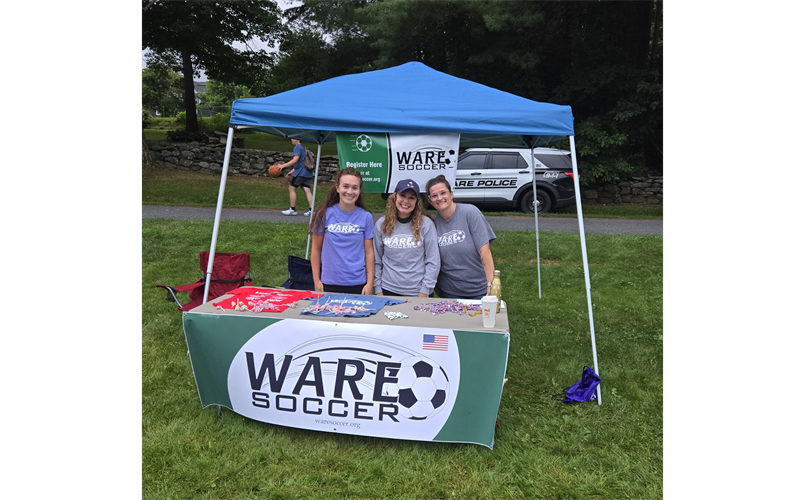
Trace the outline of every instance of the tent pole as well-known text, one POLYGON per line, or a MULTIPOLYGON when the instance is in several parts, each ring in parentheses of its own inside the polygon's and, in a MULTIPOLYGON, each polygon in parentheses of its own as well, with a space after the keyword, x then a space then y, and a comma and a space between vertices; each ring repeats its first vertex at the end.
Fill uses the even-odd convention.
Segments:
POLYGON ((537 255, 538 283, 538 297, 542 298, 541 289, 541 263, 539 249, 539 235, 538 212, 538 206, 536 184, 536 175, 534 153, 534 149, 532 145, 531 150, 530 159, 532 178, 532 191, 534 200, 535 218, 536 249, 537 255))
MULTIPOLYGON (((315 209, 315 204, 317 183, 321 153, 321 143, 318 143, 316 162, 316 165, 314 175, 314 182, 312 195, 313 205, 311 209, 315 209)), ((309 258, 309 253, 311 238, 310 232, 310 228, 312 223, 313 215, 311 210, 311 215, 309 219, 309 228, 307 238, 306 248, 305 255, 305 259, 308 260, 309 258)))
MULTIPOLYGON (((591 292, 590 277, 583 220, 582 207, 580 192, 580 187, 576 155, 574 136, 569 136, 570 142, 576 202, 582 253, 586 288, 591 339, 592 343, 594 367, 596 374, 601 375, 599 371, 595 336, 591 292)), ((602 405, 601 387, 600 383, 597 387, 597 400, 599 405, 602 405)))
POLYGON ((211 280, 211 276, 216 248, 217 239, 223 203, 225 186, 234 134, 234 127, 230 127, 228 133, 224 159, 214 222, 212 237, 207 268, 206 279, 203 298, 203 303, 207 303, 211 280))

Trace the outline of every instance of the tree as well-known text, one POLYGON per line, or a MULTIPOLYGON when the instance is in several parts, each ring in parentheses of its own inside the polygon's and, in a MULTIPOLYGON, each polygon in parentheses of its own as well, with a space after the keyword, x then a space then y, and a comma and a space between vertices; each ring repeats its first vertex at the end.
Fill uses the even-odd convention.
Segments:
POLYGON ((375 3, 375 0, 308 0, 285 10, 284 15, 288 26, 295 30, 301 30, 313 24, 320 33, 325 33, 335 41, 351 38, 364 38, 358 17, 360 9, 371 3, 375 3))
POLYGON ((176 109, 182 107, 183 95, 182 77, 176 73, 171 71, 167 67, 160 65, 156 65, 142 69, 142 106, 150 110, 154 110, 163 116, 173 116, 176 109))
POLYGON ((587 179, 608 180, 639 173, 662 173, 662 25, 661 2, 625 1, 621 2, 555 2, 548 5, 550 16, 556 26, 548 43, 549 52, 562 54, 563 58, 552 58, 546 68, 552 79, 550 99, 554 102, 571 104, 576 118, 576 132, 581 166, 585 167, 587 179))
POLYGON ((162 64, 181 72, 183 77, 184 105, 186 112, 186 129, 189 133, 198 131, 193 80, 203 69, 210 78, 231 83, 249 85, 253 78, 271 60, 264 50, 252 50, 240 51, 231 46, 235 42, 246 44, 255 38, 272 44, 278 41, 282 28, 279 17, 279 9, 274 1, 245 0, 216 2, 208 1, 187 1, 143 0, 142 39, 142 48, 149 51, 147 58, 148 65, 162 64))
POLYGON ((214 80, 207 80, 206 88, 199 96, 201 101, 201 105, 207 107, 226 108, 231 111, 232 102, 238 99, 253 97, 248 86, 229 83, 225 83, 214 80))
POLYGON ((280 45, 279 52, 270 72, 266 77, 260 89, 262 95, 270 95, 318 82, 339 75, 332 70, 333 66, 330 61, 332 49, 327 44, 319 33, 308 29, 304 29, 295 33, 290 33, 280 45))
POLYGON ((575 117, 580 161, 586 181, 615 179, 638 173, 662 171, 662 124, 661 3, 644 1, 599 2, 505 2, 482 0, 470 2, 429 2, 421 0, 391 0, 363 5, 354 15, 368 44, 377 51, 375 63, 380 69, 416 59, 438 70, 534 100, 572 105, 575 117))
POLYGON ((149 112, 144 108, 142 108, 142 170, 149 170, 154 168, 154 163, 153 158, 148 147, 145 135, 145 129, 150 118, 149 112))
POLYGON ((265 71, 262 76, 255 79, 252 90, 259 95, 270 95, 346 74, 357 73, 377 68, 373 65, 377 53, 369 44, 357 21, 357 9, 375 0, 309 0, 286 9, 282 14, 288 31, 272 60, 269 71, 265 71))
MULTIPOLYGON (((422 62, 438 70, 534 100, 572 105, 574 114, 580 162, 586 181, 615 179, 637 173, 662 172, 662 14, 660 1, 585 2, 506 2, 482 0, 470 2, 431 2, 420 0, 391 0, 366 3, 335 1, 342 10, 352 4, 355 14, 340 19, 354 19, 358 32, 364 36, 364 46, 376 54, 373 64, 377 70, 414 60, 422 62)), ((318 19, 332 20, 318 13, 326 2, 318 0, 308 14, 318 19)))
POLYGON ((584 181, 612 179, 647 172, 662 173, 662 0, 606 2, 507 1, 345 0, 304 0, 283 12, 287 25, 282 33, 278 27, 273 33, 282 40, 277 54, 261 56, 261 64, 211 65, 207 73, 213 79, 247 85, 254 95, 269 95, 342 75, 385 68, 412 61, 420 61, 435 69, 533 100, 573 106, 580 165, 584 181), (222 71, 230 65, 238 71, 222 71))

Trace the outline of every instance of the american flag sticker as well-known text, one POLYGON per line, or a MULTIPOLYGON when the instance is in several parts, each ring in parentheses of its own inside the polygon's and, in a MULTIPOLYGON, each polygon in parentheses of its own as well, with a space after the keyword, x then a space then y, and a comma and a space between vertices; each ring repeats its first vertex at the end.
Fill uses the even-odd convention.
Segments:
POLYGON ((448 351, 448 335, 443 335, 423 334, 423 350, 448 351))

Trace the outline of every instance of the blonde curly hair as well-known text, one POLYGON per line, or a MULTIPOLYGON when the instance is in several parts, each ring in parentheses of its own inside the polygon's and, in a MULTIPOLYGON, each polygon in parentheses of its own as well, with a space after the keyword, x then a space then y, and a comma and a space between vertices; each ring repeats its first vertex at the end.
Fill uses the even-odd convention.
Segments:
MULTIPOLYGON (((397 193, 392 193, 388 198, 385 214, 385 218, 381 226, 381 233, 387 236, 391 236, 398 219, 398 213, 396 205, 397 193)), ((423 204, 421 198, 417 195, 417 200, 414 208, 411 214, 411 228, 416 242, 419 243, 420 239, 420 230, 422 223, 423 217, 429 216, 424 211, 423 204)))

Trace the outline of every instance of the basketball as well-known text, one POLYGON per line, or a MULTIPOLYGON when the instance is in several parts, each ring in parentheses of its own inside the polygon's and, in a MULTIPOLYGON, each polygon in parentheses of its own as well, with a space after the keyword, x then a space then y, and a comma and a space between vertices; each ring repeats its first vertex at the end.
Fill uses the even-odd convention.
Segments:
POLYGON ((280 177, 281 175, 281 167, 279 164, 275 164, 270 166, 268 172, 271 177, 280 177))

